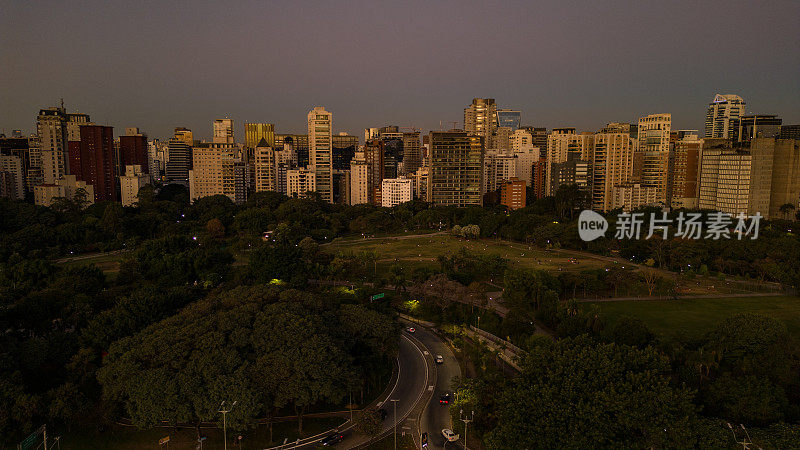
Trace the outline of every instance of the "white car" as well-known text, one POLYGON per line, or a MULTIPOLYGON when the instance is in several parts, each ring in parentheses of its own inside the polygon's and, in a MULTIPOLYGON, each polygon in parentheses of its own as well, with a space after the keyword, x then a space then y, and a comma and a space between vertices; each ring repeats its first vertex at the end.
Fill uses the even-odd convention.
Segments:
POLYGON ((443 435, 448 442, 454 442, 459 440, 460 436, 449 429, 443 429, 442 432, 443 435))
POLYGON ((441 355, 436 355, 435 360, 436 364, 443 364, 443 356, 441 355))

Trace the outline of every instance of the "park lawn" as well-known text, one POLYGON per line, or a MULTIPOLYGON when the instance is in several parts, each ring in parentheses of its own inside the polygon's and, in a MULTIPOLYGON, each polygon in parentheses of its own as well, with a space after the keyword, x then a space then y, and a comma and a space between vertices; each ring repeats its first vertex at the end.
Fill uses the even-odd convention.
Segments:
POLYGON ((493 239, 468 240, 444 234, 398 239, 389 237, 382 239, 368 239, 340 240, 324 247, 331 253, 342 250, 346 250, 358 252, 367 251, 375 252, 378 256, 378 269, 385 269, 396 263, 411 269, 422 266, 438 267, 437 256, 455 253, 462 248, 491 255, 498 255, 509 260, 511 267, 548 270, 580 270, 608 266, 609 262, 588 258, 574 257, 553 252, 527 244, 493 239))
POLYGON ((127 252, 120 252, 118 253, 101 253, 81 259, 75 259, 63 260, 58 263, 65 267, 77 267, 87 265, 94 265, 103 271, 106 275, 119 273, 120 267, 120 263, 128 256, 127 252))
MULTIPOLYGON (((60 440, 61 447, 66 450, 75 449, 101 449, 128 450, 148 449, 159 450, 194 450, 197 444, 195 428, 182 428, 176 432, 173 428, 158 428, 146 430, 124 427, 115 427, 114 429, 99 433, 92 430, 76 430, 71 433, 64 433, 60 440), (171 438, 168 446, 159 447, 158 440, 167 436, 171 438)), ((237 436, 242 435, 242 448, 265 448, 281 444, 286 437, 290 443, 297 439, 297 421, 278 422, 273 425, 273 435, 275 442, 268 443, 268 428, 264 425, 259 425, 256 429, 244 432, 235 432, 228 428, 228 440, 229 448, 236 449, 234 443, 237 436)), ((345 422, 343 418, 330 418, 320 419, 308 418, 303 421, 304 437, 312 436, 336 427, 345 422)), ((204 429, 200 432, 208 437, 203 446, 207 449, 223 449, 223 433, 221 429, 204 429)))
POLYGON ((629 316, 641 319, 656 333, 667 336, 696 338, 711 330, 729 316, 739 313, 757 313, 776 318, 786 324, 789 331, 795 338, 800 338, 800 297, 778 296, 765 296, 761 297, 748 297, 689 299, 654 301, 622 301, 594 302, 612 321, 621 316, 629 316))

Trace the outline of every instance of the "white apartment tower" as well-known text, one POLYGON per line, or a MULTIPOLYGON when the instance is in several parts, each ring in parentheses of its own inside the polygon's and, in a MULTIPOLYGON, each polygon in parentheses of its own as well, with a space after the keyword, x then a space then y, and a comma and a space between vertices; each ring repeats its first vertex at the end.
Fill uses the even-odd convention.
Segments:
POLYGON ((315 190, 319 193, 322 200, 333 204, 332 153, 332 133, 333 125, 332 114, 324 109, 324 107, 314 107, 308 114, 309 165, 313 167, 316 175, 315 190))
POLYGON ((716 94, 715 97, 708 107, 705 123, 705 138, 710 138, 733 139, 737 131, 740 118, 745 114, 745 108, 746 104, 740 96, 732 94, 716 94))
POLYGON ((381 201, 383 207, 392 207, 413 200, 413 180, 403 177, 399 178, 389 179, 382 180, 382 194, 381 201))
POLYGON ((234 120, 226 117, 225 119, 218 119, 213 122, 213 143, 218 144, 234 144, 234 120))

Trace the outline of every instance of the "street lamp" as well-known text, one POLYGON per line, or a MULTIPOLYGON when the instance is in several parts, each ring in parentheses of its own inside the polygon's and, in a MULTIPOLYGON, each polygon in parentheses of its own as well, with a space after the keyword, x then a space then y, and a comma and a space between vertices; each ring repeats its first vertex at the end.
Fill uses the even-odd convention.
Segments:
POLYGON ((464 440, 464 450, 468 450, 468 439, 467 437, 468 423, 474 420, 474 411, 471 411, 471 416, 464 416, 463 414, 463 410, 460 410, 460 420, 461 420, 465 423, 464 440))
POLYGON ((393 402, 393 407, 394 413, 393 414, 394 420, 393 418, 394 424, 394 449, 396 450, 397 448, 397 437, 396 433, 397 421, 396 409, 397 403, 400 400, 396 399, 392 399, 389 401, 393 402))
POLYGON ((225 408, 225 401, 221 401, 218 412, 223 414, 223 419, 224 441, 224 449, 227 450, 227 441, 226 424, 226 420, 227 412, 228 414, 239 401, 234 401, 229 408, 225 408))

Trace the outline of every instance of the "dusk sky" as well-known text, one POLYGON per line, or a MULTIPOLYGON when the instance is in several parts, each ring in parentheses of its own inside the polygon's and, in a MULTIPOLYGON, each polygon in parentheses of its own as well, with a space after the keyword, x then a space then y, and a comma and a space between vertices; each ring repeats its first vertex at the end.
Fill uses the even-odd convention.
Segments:
POLYGON ((275 122, 277 132, 306 132, 306 113, 315 105, 324 106, 334 114, 334 129, 362 136, 364 127, 389 125, 414 126, 425 132, 463 120, 463 109, 475 97, 493 97, 500 106, 523 110, 523 124, 547 127, 572 126, 592 132, 610 121, 635 121, 644 114, 671 112, 674 128, 702 129, 706 106, 717 93, 735 93, 745 98, 748 113, 779 114, 786 124, 800 123, 800 1, 525 2, 399 2, 395 1, 329 2, 277 1, 251 2, 42 2, 2 1, 0 9, 0 126, 7 134, 13 129, 34 132, 37 111, 63 99, 68 110, 88 113, 96 123, 115 126, 115 136, 136 125, 152 137, 168 137, 175 126, 189 126, 198 138, 210 138, 213 119, 229 116, 236 120, 237 140, 242 140, 243 122, 275 122))

